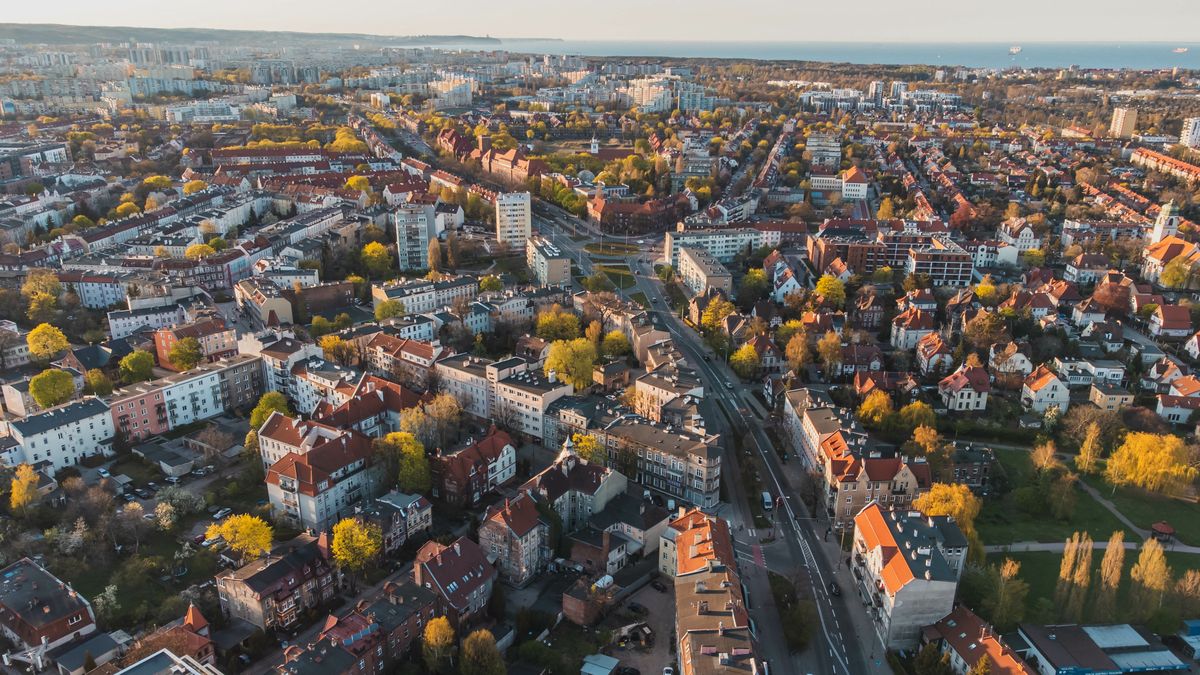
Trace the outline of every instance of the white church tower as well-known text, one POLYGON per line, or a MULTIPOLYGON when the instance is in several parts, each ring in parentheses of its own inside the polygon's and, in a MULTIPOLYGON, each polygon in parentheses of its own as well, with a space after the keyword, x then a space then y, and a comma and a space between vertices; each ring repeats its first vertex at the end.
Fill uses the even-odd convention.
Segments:
POLYGON ((1181 219, 1178 208, 1172 200, 1162 207, 1153 227, 1151 238, 1148 244, 1155 244, 1160 242, 1166 238, 1177 235, 1181 219))

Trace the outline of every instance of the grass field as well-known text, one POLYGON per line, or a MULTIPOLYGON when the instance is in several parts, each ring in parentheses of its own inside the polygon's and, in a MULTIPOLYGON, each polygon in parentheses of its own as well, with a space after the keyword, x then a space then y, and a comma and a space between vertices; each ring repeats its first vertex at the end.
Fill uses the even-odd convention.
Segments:
MULTIPOLYGON (((1114 530, 1126 530, 1128 536, 1133 536, 1111 512, 1085 492, 1079 488, 1073 517, 1068 521, 1056 520, 1048 514, 1028 514, 1017 507, 1011 493, 1000 498, 987 498, 975 524, 985 545, 1000 545, 1024 541, 1052 542, 1065 541, 1074 531, 1086 531, 1096 540, 1106 540, 1114 530)), ((1008 476, 1010 486, 1025 485, 1032 481, 1033 468, 1028 453, 1022 450, 996 449, 997 461, 1008 476)))
POLYGON ((649 307, 649 302, 647 297, 644 293, 640 291, 629 295, 629 299, 637 303, 644 308, 649 307))
POLYGON ((1137 488, 1119 488, 1114 492, 1112 486, 1100 476, 1088 476, 1085 480, 1103 496, 1112 501, 1117 508, 1137 526, 1148 529, 1156 522, 1164 520, 1176 529, 1177 537, 1183 544, 1200 545, 1200 505, 1182 500, 1147 492, 1137 488))
POLYGON ((595 242, 584 245, 585 250, 589 253, 600 255, 617 256, 625 256, 640 253, 641 249, 638 245, 619 242, 606 242, 604 243, 595 242))
POLYGON ((595 265, 595 269, 604 273, 615 286, 620 289, 626 289, 636 286, 636 281, 628 265, 619 263, 605 263, 595 265))

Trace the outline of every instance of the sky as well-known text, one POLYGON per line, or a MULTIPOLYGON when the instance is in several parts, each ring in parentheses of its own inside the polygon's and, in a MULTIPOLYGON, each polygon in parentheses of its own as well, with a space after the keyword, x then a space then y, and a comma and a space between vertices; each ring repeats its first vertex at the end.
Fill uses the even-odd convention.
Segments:
POLYGON ((160 0, 57 0, 53 2, 6 1, 0 15, 0 22, 283 30, 310 32, 356 32, 388 35, 455 34, 601 40, 938 42, 1094 41, 1099 42, 1196 42, 1200 37, 1200 0, 851 0, 847 1, 811 0, 605 0, 601 2, 553 3, 543 0, 404 0, 343 5, 327 0, 213 0, 165 3, 160 0))

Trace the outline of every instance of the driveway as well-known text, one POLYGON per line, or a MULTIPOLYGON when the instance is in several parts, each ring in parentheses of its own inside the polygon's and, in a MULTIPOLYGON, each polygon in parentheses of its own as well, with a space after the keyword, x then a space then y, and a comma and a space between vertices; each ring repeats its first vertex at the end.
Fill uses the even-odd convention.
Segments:
POLYGON ((643 621, 652 629, 654 642, 649 649, 629 647, 621 648, 614 645, 611 656, 620 660, 621 665, 636 667, 642 674, 651 675, 661 672, 663 667, 674 664, 675 658, 670 652, 675 619, 675 604, 673 584, 667 583, 668 592, 664 593, 655 590, 648 584, 636 592, 624 603, 634 602, 648 609, 648 615, 644 617, 636 617, 622 607, 609 616, 603 623, 603 627, 614 631, 622 626, 639 621, 643 621))

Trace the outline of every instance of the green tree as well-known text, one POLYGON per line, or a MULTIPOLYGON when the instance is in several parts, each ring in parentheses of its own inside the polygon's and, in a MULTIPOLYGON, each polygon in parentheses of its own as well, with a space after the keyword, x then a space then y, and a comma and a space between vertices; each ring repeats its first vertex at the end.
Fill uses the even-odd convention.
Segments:
POLYGON ((30 331, 26 339, 30 354, 35 360, 47 362, 54 356, 68 348, 69 344, 63 332, 58 328, 47 323, 42 323, 30 331))
POLYGON ((85 392, 103 397, 112 393, 114 386, 112 380, 102 371, 98 369, 90 369, 85 374, 85 392))
POLYGON ((915 675, 954 675, 954 671, 950 663, 949 654, 943 654, 935 643, 929 642, 924 645, 918 653, 913 662, 913 668, 915 675))
POLYGON ((1028 584, 1018 576, 1020 571, 1021 563, 1007 557, 1003 564, 999 567, 995 576, 996 582, 991 592, 984 600, 983 607, 998 630, 1005 631, 1012 630, 1023 618, 1026 597, 1028 593, 1028 584))
POLYGON ((898 416, 905 429, 914 429, 920 426, 925 426, 932 427, 936 426, 936 416, 931 406, 924 402, 918 400, 906 405, 899 410, 898 416))
POLYGON ((844 305, 846 297, 845 285, 837 278, 829 274, 825 274, 818 280, 815 291, 821 297, 823 302, 835 308, 840 308, 844 305))
POLYGON ((197 338, 187 337, 174 343, 169 352, 169 359, 172 364, 181 371, 188 371, 196 367, 204 358, 201 346, 197 338))
POLYGON ((759 355, 752 345, 746 343, 736 351, 729 359, 729 365, 736 374, 743 379, 748 380, 756 377, 761 367, 761 361, 759 355))
POLYGON ((386 246, 378 242, 370 242, 363 247, 360 254, 360 261, 372 278, 383 278, 392 268, 392 258, 386 246))
POLYGON ((122 358, 119 364, 119 371, 124 382, 130 384, 150 380, 153 376, 154 357, 148 352, 140 349, 134 351, 122 358))
POLYGON ((29 393, 41 408, 51 408, 71 400, 75 395, 76 391, 74 379, 67 371, 55 369, 48 369, 33 377, 29 383, 29 393))
POLYGON ((743 307, 749 307, 759 300, 766 296, 768 289, 768 281, 764 270, 759 268, 750 268, 743 277, 739 286, 738 299, 743 307))
POLYGON ((497 276, 491 275, 483 277, 480 281, 480 290, 484 292, 498 292, 503 290, 504 286, 502 281, 497 276))
POLYGON ((495 640, 491 632, 485 629, 480 629, 473 632, 463 641, 461 655, 461 675, 504 675, 506 668, 504 661, 496 645, 495 640))
POLYGON ((431 486, 431 476, 430 465, 423 445, 414 434, 402 431, 389 433, 382 441, 383 450, 390 456, 388 462, 395 466, 397 481, 402 491, 417 494, 427 494, 431 486))
POLYGON ((311 337, 315 339, 325 335, 333 330, 332 323, 327 319, 319 315, 314 317, 309 327, 309 333, 311 337))
POLYGON ((548 374, 554 372, 565 381, 573 385, 576 390, 582 390, 590 386, 593 380, 593 368, 596 362, 597 354, 595 345, 584 337, 571 340, 558 340, 552 343, 543 370, 548 374))
POLYGON ((263 394, 252 412, 250 418, 250 429, 259 430, 273 412, 277 412, 288 417, 294 415, 289 406, 287 399, 281 392, 271 391, 263 394))
POLYGON ((673 281, 675 277, 675 272, 673 267, 667 263, 658 268, 657 273, 658 278, 665 283, 669 283, 673 281))
POLYGON ((382 300, 376 305, 374 313, 376 320, 381 322, 388 319, 400 317, 406 314, 406 309, 402 301, 398 300, 382 300))

